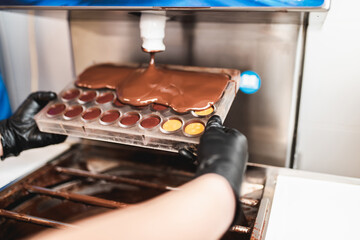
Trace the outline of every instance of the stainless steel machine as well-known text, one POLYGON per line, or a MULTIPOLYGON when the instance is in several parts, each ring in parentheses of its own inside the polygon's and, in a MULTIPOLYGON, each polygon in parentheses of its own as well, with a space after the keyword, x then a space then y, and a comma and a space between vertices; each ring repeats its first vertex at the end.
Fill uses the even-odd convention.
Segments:
MULTIPOLYGON (((181 11, 175 9, 166 12, 169 18, 167 22, 165 39, 166 51, 158 55, 158 62, 168 64, 234 68, 242 71, 247 70, 256 71, 262 78, 262 88, 258 93, 251 95, 239 93, 233 104, 226 122, 228 126, 237 128, 245 134, 249 139, 251 162, 263 163, 280 166, 291 166, 293 137, 296 130, 296 116, 299 92, 299 84, 302 65, 304 37, 307 14, 300 12, 283 13, 279 12, 217 11, 216 10, 200 11, 193 10, 181 11)), ((138 49, 141 44, 138 26, 139 17, 133 11, 71 11, 70 16, 70 29, 73 46, 75 73, 78 74, 91 64, 103 62, 147 62, 148 56, 138 49)))
MULTIPOLYGON (((165 34, 166 51, 157 55, 157 62, 162 64, 187 65, 206 67, 233 68, 243 71, 250 70, 257 72, 262 80, 262 87, 258 93, 251 95, 238 93, 225 123, 229 126, 237 128, 246 135, 249 141, 251 162, 287 167, 293 164, 298 112, 306 30, 308 24, 322 24, 330 3, 326 0, 321 6, 309 8, 295 7, 237 7, 219 8, 215 7, 203 9, 191 8, 166 8, 167 19, 165 34)), ((148 55, 140 50, 141 42, 139 26, 139 13, 154 8, 88 7, 79 7, 45 8, 11 6, 14 10, 3 11, 3 19, 18 25, 19 29, 23 28, 21 41, 26 42, 21 44, 24 49, 29 48, 26 58, 17 52, 9 53, 13 57, 4 60, 4 68, 13 107, 31 90, 40 89, 52 89, 59 91, 87 67, 96 63, 112 62, 119 63, 143 63, 148 61, 148 55), (32 80, 27 82, 19 89, 19 83, 30 76, 32 80), (15 66, 22 69, 20 73, 10 73, 15 66)), ((12 42, 2 41, 8 49, 15 49, 17 38, 12 42)))
MULTIPOLYGON (((293 167, 294 161, 306 35, 308 25, 319 26, 324 22, 330 1, 323 1, 319 6, 305 7, 278 6, 274 7, 248 6, 226 7, 129 7, 73 6, 51 7, 27 6, 4 6, 0 16, 2 21, 16 25, 21 31, 11 39, 21 38, 21 42, 9 41, 9 37, 2 37, 2 44, 11 49, 3 58, 2 64, 13 104, 17 104, 30 90, 43 89, 61 90, 87 67, 96 63, 110 62, 121 63, 144 63, 148 61, 148 55, 142 52, 139 25, 139 14, 148 11, 165 11, 167 18, 165 39, 166 51, 157 55, 157 62, 163 64, 184 65, 257 71, 262 80, 262 86, 258 93, 250 95, 238 92, 225 122, 227 126, 237 128, 248 137, 250 149, 250 162, 244 183, 242 200, 250 225, 246 226, 235 225, 224 239, 265 239, 273 204, 275 188, 279 175, 283 175, 316 179, 327 179, 326 176, 313 175, 286 169, 264 166, 257 163, 283 167, 293 167), (30 80, 25 82, 19 92, 19 83, 30 76, 30 80), (17 46, 22 46, 19 51, 12 50, 17 46), (14 73, 14 66, 22 71, 14 73)), ((94 214, 105 211, 100 208, 116 208, 149 198, 189 180, 193 174, 194 168, 187 163, 180 163, 173 154, 144 150, 139 155, 131 146, 120 154, 116 149, 124 147, 98 142, 85 141, 75 146, 42 168, 1 192, 0 211, 0 225, 7 227, 2 236, 15 238, 14 231, 20 222, 28 226, 26 233, 32 233, 32 225, 52 227, 68 227, 71 222, 84 217, 84 211, 89 204, 94 214), (71 209, 70 215, 57 215, 55 219, 51 217, 63 207, 71 209), (169 182, 166 175, 159 174, 158 169, 165 169, 167 173, 175 174, 177 178, 169 182), (126 192, 125 204, 120 201, 117 194, 119 190, 126 192), (147 155, 155 164, 143 163, 147 155), (43 182, 44 177, 51 179, 49 184, 43 182), (57 199, 69 199, 70 203, 62 201, 57 199), (136 184, 133 178, 141 178, 136 184), (120 156, 123 161, 115 161, 120 156)), ((2 32, 14 33, 9 28, 2 26, 2 32)), ((335 182, 356 182, 334 179, 335 182)))

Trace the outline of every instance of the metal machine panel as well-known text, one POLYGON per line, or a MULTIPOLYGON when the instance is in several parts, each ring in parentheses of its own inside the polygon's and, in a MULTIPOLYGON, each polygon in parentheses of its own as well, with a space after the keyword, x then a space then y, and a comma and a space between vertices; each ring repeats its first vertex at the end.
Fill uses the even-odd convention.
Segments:
MULTIPOLYGON (((297 13, 257 13, 252 16, 252 22, 243 21, 248 13, 193 12, 170 11, 166 29, 165 41, 166 51, 157 55, 157 62, 163 64, 188 65, 207 67, 215 67, 234 68, 242 71, 253 70, 260 74, 262 81, 262 89, 257 93, 250 96, 239 92, 227 117, 226 125, 237 128, 248 137, 251 155, 250 160, 254 162, 258 162, 280 166, 285 166, 287 154, 291 146, 294 114, 292 109, 297 87, 298 72, 301 64, 297 59, 302 59, 302 51, 297 48, 303 41, 301 24, 304 15, 297 13), (289 23, 283 23, 285 19, 290 19, 289 23)), ((141 42, 138 25, 138 16, 133 13, 110 11, 72 11, 70 15, 70 23, 76 75, 94 63, 109 62, 139 62, 146 63, 149 56, 140 50, 141 42)))

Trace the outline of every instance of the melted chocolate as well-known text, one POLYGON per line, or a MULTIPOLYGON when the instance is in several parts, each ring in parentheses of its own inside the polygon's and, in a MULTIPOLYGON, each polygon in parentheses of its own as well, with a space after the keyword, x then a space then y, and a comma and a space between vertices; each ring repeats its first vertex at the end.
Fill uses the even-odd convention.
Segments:
POLYGON ((154 53, 151 53, 150 65, 146 68, 138 68, 124 67, 106 64, 94 66, 87 69, 78 77, 77 86, 95 89, 103 88, 116 89, 117 96, 120 101, 124 103, 136 106, 143 106, 152 103, 156 103, 172 107, 176 111, 182 113, 192 110, 202 110, 208 108, 220 99, 227 85, 229 78, 226 74, 219 74, 189 71, 173 70, 162 67, 155 67, 154 53))
POLYGON ((160 104, 154 104, 156 103, 152 104, 152 106, 151 106, 153 110, 158 111, 162 111, 168 109, 168 107, 160 104))
POLYGON ((161 120, 158 116, 154 115, 151 115, 147 117, 142 120, 140 124, 142 127, 148 129, 156 127, 161 121, 161 120))
POLYGON ((59 103, 58 104, 54 104, 50 106, 47 112, 48 115, 51 116, 55 116, 61 114, 66 108, 65 104, 59 103))
POLYGON ((87 109, 82 115, 82 118, 86 121, 90 121, 95 119, 100 116, 101 112, 101 109, 100 109, 96 107, 95 107, 87 109))
POLYGON ((62 99, 66 101, 69 101, 76 98, 80 95, 80 90, 78 89, 70 89, 66 91, 62 94, 62 99))
POLYGON ((77 106, 72 106, 68 108, 64 114, 64 117, 70 119, 72 119, 80 115, 83 111, 83 107, 80 105, 75 105, 77 106))
POLYGON ((88 92, 84 92, 80 95, 79 100, 79 102, 83 104, 86 103, 87 103, 94 100, 97 94, 95 91, 86 91, 88 92))
POLYGON ((135 124, 140 119, 140 115, 137 113, 129 113, 125 115, 124 116, 120 121, 121 124, 127 126, 131 126, 135 124))
POLYGON ((113 105, 117 107, 121 107, 126 106, 122 103, 116 98, 113 102, 113 105))
POLYGON ((103 123, 107 123, 107 124, 115 122, 120 116, 120 112, 116 110, 109 110, 105 112, 100 119, 103 123))
POLYGON ((84 87, 92 89, 100 89, 102 88, 115 89, 136 70, 136 68, 127 67, 123 67, 110 64, 103 64, 90 67, 86 69, 86 70, 79 75, 76 84, 77 86, 84 87))
POLYGON ((115 97, 113 93, 112 92, 109 92, 101 94, 98 98, 97 96, 96 102, 100 104, 103 104, 113 101, 114 97, 115 97))

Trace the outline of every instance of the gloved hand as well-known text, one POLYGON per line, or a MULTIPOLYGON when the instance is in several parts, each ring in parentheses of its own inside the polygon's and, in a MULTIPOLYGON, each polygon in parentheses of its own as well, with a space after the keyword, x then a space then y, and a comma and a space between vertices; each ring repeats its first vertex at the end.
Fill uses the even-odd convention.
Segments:
POLYGON ((208 122, 204 133, 201 137, 198 152, 198 158, 199 164, 196 175, 199 176, 208 173, 216 173, 226 178, 232 187, 237 198, 239 197, 239 193, 248 157, 248 149, 246 137, 237 130, 224 127, 222 124, 220 117, 215 115, 210 118, 208 122))
POLYGON ((0 128, 1 142, 3 149, 3 156, 0 158, 3 159, 9 156, 17 156, 22 151, 28 149, 40 147, 63 142, 66 138, 66 136, 40 132, 33 117, 37 113, 50 101, 56 99, 57 95, 53 92, 36 92, 31 94, 27 98, 10 118, 0 122, 0 128))
MULTIPOLYGON (((237 212, 234 221, 240 222, 243 224, 247 222, 243 215, 239 201, 240 189, 248 157, 248 146, 246 137, 237 130, 224 127, 219 116, 215 115, 210 118, 205 129, 204 133, 201 137, 197 153, 197 160, 199 164, 196 174, 197 177, 208 173, 215 173, 224 177, 230 184, 234 192, 237 203, 237 212)), ((188 150, 182 149, 178 152, 183 156, 189 159, 196 157, 188 150)))

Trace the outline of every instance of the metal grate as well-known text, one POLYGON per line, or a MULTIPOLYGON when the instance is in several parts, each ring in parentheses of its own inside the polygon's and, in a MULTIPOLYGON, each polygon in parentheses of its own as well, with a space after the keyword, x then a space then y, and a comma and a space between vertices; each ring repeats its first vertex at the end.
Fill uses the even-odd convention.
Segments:
MULTIPOLYGON (((61 199, 88 206, 111 209, 124 208, 134 203, 107 199, 89 194, 78 193, 72 186, 79 184, 86 184, 91 185, 89 189, 96 188, 97 184, 101 184, 101 189, 120 185, 126 190, 140 189, 136 194, 140 194, 145 191, 155 191, 155 195, 161 194, 162 192, 179 190, 178 186, 192 178, 193 172, 181 169, 169 169, 166 162, 162 165, 158 163, 159 156, 155 154, 145 155, 151 159, 136 161, 136 158, 141 158, 138 153, 134 160, 124 161, 124 155, 118 156, 121 160, 117 160, 117 150, 116 149, 109 153, 106 148, 103 154, 100 149, 93 149, 94 147, 79 145, 74 147, 68 152, 9 188, 4 190, 0 194, 1 198, 0 203, 0 215, 5 219, 12 219, 16 221, 24 222, 44 227, 57 228, 62 228, 75 227, 74 225, 65 222, 37 216, 30 215, 25 212, 21 212, 21 199, 25 202, 44 196, 51 199, 61 199), (164 176, 167 174, 178 180, 170 184, 164 183, 164 176), (82 154, 84 148, 91 149, 90 153, 82 154), (142 175, 143 178, 134 177, 134 175, 142 175), (149 161, 154 158, 157 165, 155 166, 154 161, 149 161), (99 153, 106 156, 99 157, 99 153), (95 171, 94 168, 101 171, 95 171), (16 203, 20 201, 20 205, 16 203), (67 187, 60 187, 66 185, 67 187)), ((243 206, 245 216, 249 223, 249 226, 234 225, 229 231, 244 234, 250 238, 250 234, 255 221, 258 206, 261 195, 257 194, 258 198, 244 197, 239 199, 243 206), (247 217, 247 213, 253 213, 247 217)), ((253 187, 255 191, 262 190, 262 184, 255 183, 253 187)), ((6 221, 0 221, 0 227, 5 224, 6 221)), ((133 156, 129 151, 125 155, 133 156)), ((175 156, 168 156, 164 158, 170 158, 175 156)))

